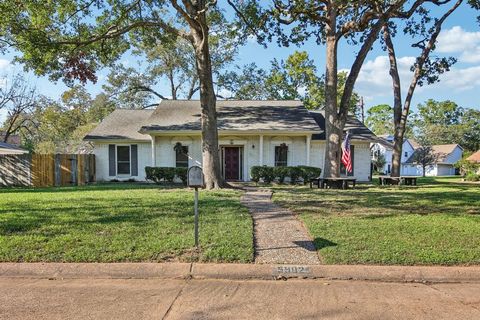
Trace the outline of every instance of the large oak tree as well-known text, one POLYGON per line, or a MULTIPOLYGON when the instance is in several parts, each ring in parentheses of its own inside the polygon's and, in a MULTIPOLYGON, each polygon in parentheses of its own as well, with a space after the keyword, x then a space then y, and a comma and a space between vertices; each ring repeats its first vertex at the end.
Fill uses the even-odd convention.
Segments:
POLYGON ((214 12, 220 14, 216 1, 196 0, 67 0, 63 1, 5 0, 0 5, 0 10, 3 16, 0 25, 1 47, 12 46, 23 54, 16 58, 27 67, 40 75, 49 74, 53 80, 64 79, 67 83, 77 80, 84 81, 96 81, 95 71, 117 60, 132 48, 132 44, 140 39, 148 39, 153 43, 164 43, 174 41, 179 37, 189 42, 193 48, 198 79, 201 109, 203 165, 207 189, 222 187, 224 182, 221 176, 219 155, 216 110, 216 100, 212 75, 212 66, 209 41, 209 15, 214 12))
POLYGON ((408 19, 425 3, 440 5, 448 0, 425 0, 409 1, 405 0, 387 1, 372 0, 362 1, 312 0, 273 0, 267 5, 253 0, 248 2, 238 1, 244 4, 239 11, 243 12, 244 20, 251 25, 250 29, 258 36, 260 41, 271 40, 276 37, 280 45, 301 44, 310 37, 314 37, 318 44, 325 45, 326 57, 325 80, 325 102, 326 132, 327 138, 326 145, 324 175, 338 177, 340 173, 341 142, 355 83, 368 53, 377 39, 382 27, 389 21, 393 19, 408 19), (338 47, 342 40, 346 40, 358 45, 358 51, 348 73, 340 102, 336 101, 339 89, 338 80, 338 47))

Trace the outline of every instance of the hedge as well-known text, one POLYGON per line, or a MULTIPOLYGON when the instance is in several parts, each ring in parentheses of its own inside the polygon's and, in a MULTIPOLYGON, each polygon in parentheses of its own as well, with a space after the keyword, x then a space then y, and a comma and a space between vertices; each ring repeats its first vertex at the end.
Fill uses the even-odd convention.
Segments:
POLYGON ((178 167, 145 167, 146 177, 147 180, 152 181, 158 184, 163 181, 163 182, 167 182, 171 183, 174 182, 175 177, 179 178, 186 186, 187 180, 187 174, 188 168, 178 167))
POLYGON ((321 168, 306 166, 275 167, 267 166, 253 166, 251 169, 251 180, 255 182, 259 182, 261 180, 266 183, 270 183, 276 179, 279 183, 284 183, 286 177, 289 177, 292 184, 294 184, 301 178, 305 184, 311 179, 320 176, 321 172, 321 168))

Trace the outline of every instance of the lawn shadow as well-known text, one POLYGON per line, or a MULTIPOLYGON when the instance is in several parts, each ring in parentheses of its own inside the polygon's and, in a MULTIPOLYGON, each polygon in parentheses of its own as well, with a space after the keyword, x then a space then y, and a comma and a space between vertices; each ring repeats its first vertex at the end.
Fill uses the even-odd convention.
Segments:
POLYGON ((338 244, 327 239, 317 237, 314 239, 314 243, 316 250, 320 250, 324 248, 337 246, 338 244))

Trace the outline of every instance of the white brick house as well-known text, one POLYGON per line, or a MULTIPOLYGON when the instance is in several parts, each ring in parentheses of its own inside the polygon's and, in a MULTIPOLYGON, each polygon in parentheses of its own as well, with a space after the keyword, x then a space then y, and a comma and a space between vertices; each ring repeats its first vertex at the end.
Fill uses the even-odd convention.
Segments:
MULTIPOLYGON (((290 166, 305 165, 323 168, 325 147, 325 120, 322 112, 309 112, 300 101, 228 101, 217 101, 219 141, 223 177, 228 180, 243 181, 250 181, 250 170, 252 166, 263 165, 273 166, 286 165, 290 166)), ((96 167, 97 181, 122 180, 134 179, 138 181, 145 180, 145 166, 168 167, 202 165, 200 119, 200 101, 163 100, 155 110, 129 110, 117 109, 84 138, 93 144, 96 157, 96 167), (186 156, 176 152, 174 146, 180 143, 184 149, 186 156)), ((371 173, 370 144, 377 137, 355 118, 349 118, 345 129, 350 131, 354 166, 353 175, 360 181, 369 181, 371 173)))

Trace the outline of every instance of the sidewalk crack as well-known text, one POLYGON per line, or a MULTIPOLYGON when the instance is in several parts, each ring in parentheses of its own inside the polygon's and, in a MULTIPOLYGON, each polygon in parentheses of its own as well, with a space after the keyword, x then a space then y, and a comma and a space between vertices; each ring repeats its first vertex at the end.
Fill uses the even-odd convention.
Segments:
POLYGON ((169 307, 166 312, 162 318, 162 320, 168 319, 167 318, 171 311, 173 307, 173 306, 178 299, 182 294, 185 288, 188 284, 190 280, 191 279, 187 279, 186 281, 185 279, 185 283, 179 291, 171 303, 169 307))

